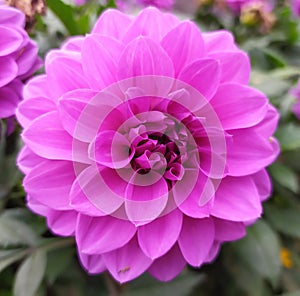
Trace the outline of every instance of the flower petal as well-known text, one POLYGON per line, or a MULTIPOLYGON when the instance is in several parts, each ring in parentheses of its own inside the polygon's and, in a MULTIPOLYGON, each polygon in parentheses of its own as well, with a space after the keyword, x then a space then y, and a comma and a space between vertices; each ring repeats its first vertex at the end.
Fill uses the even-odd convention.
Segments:
POLYGON ((1 87, 7 84, 17 77, 18 68, 17 65, 15 61, 12 57, 8 56, 9 57, 0 57, 0 70, 1 68, 0 75, 0 87, 1 87))
POLYGON ((76 224, 78 213, 74 211, 63 211, 49 210, 48 214, 47 215, 47 222, 48 226, 56 235, 67 236, 73 236, 75 232, 76 224))
POLYGON ((87 255, 83 253, 78 250, 78 254, 81 262, 84 268, 90 274, 97 274, 102 272, 106 270, 106 267, 103 260, 101 255, 87 255))
POLYGON ((137 277, 143 273, 152 264, 152 260, 144 255, 139 246, 135 236, 132 240, 123 247, 119 249, 103 254, 103 259, 105 264, 107 268, 115 279, 121 283, 127 282, 137 277))
POLYGON ((222 71, 221 78, 221 82, 235 82, 243 84, 247 84, 249 83, 251 68, 249 58, 245 52, 239 51, 222 51, 218 52, 208 53, 208 57, 218 60, 220 63, 222 71))
POLYGON ((243 128, 253 126, 259 123, 265 116, 268 110, 268 101, 265 95, 259 91, 247 86, 245 86, 238 84, 228 83, 220 86, 217 92, 213 98, 210 102, 214 109, 222 125, 225 130, 243 128))
POLYGON ((262 213, 262 208, 259 194, 255 185, 251 177, 246 176, 244 177, 228 177, 224 178, 220 184, 215 197, 214 205, 211 212, 212 215, 219 218, 231 221, 247 221, 259 218, 262 213))
POLYGON ((185 216, 183 221, 182 230, 178 242, 182 253, 185 259, 189 264, 193 266, 198 267, 204 262, 209 253, 214 241, 214 224, 212 218, 195 219, 185 216))
POLYGON ((91 163, 87 156, 88 146, 84 143, 75 140, 65 131, 61 125, 57 111, 53 111, 45 114, 35 119, 24 131, 22 135, 22 138, 27 145, 28 145, 30 149, 40 156, 50 159, 58 159, 84 162, 85 163, 91 163))
POLYGON ((49 112, 54 111, 56 110, 56 106, 53 101, 46 98, 40 97, 35 97, 35 98, 24 100, 18 105, 18 108, 16 114, 17 118, 19 122, 23 127, 24 128, 28 127, 33 120, 42 115, 49 112))
POLYGON ((5 56, 15 52, 16 51, 20 48, 24 40, 24 38, 21 33, 17 30, 10 27, 4 25, 3 26, 1 22, 0 29, 0 37, 1 35, 0 44, 0 57, 5 56))
POLYGON ((82 59, 83 69, 85 74, 92 89, 99 90, 113 83, 117 80, 117 68, 118 62, 124 46, 121 43, 114 39, 106 36, 98 36, 94 34, 86 37, 83 43, 82 50, 82 59))
POLYGON ((193 23, 189 21, 184 21, 177 26, 166 34, 166 36, 162 39, 161 44, 170 57, 174 64, 175 70, 175 77, 179 76, 178 75, 184 67, 186 65, 194 61, 203 57, 205 51, 205 47, 203 39, 200 31, 197 26, 193 23))
POLYGON ((131 18, 123 13, 119 12, 121 11, 111 9, 107 9, 102 13, 100 17, 97 21, 92 31, 92 34, 96 33, 105 36, 113 37, 119 41, 126 32, 131 22, 131 18))
POLYGON ((219 31, 207 32, 203 33, 202 35, 205 43, 205 47, 208 53, 216 52, 225 50, 228 51, 239 51, 238 47, 236 46, 234 42, 234 38, 231 32, 223 30, 217 30, 219 31))
POLYGON ((141 36, 135 39, 127 45, 122 54, 119 64, 118 77, 120 80, 132 77, 146 75, 151 75, 166 76, 173 77, 174 70, 172 62, 167 54, 159 44, 155 42, 150 38, 141 36))
POLYGON ((61 210, 70 210, 69 201, 69 195, 71 186, 75 178, 75 176, 72 162, 64 161, 53 161, 45 160, 45 161, 34 167, 26 176, 23 183, 25 189, 28 194, 34 199, 41 203, 54 209, 61 210))
POLYGON ((136 228, 131 222, 124 220, 119 219, 111 216, 97 217, 92 217, 83 215, 79 215, 79 217, 76 229, 76 239, 78 247, 80 251, 86 254, 99 254, 115 250, 122 247, 130 241, 136 232, 136 228))
POLYGON ((170 250, 177 240, 181 230, 182 222, 182 213, 176 209, 171 212, 156 219, 150 223, 143 225, 138 228, 138 236, 139 244, 141 248, 146 255, 152 259, 155 259, 160 257, 170 250))
POLYGON ((180 73, 178 79, 183 81, 194 87, 204 96, 206 100, 210 100, 217 90, 220 80, 221 72, 219 64, 216 60, 212 59, 199 59, 184 67, 180 73))
POLYGON ((265 201, 271 195, 272 187, 271 180, 266 169, 264 169, 252 175, 251 176, 251 177, 255 184, 258 190, 258 192, 260 196, 261 201, 265 201))
POLYGON ((162 13, 161 11, 156 8, 152 7, 147 8, 142 10, 131 24, 129 28, 122 41, 125 43, 131 42, 131 41, 139 36, 145 36, 149 37, 153 40, 159 42, 165 34, 179 23, 179 20, 171 14, 162 13))
POLYGON ((27 147, 29 146, 24 146, 19 153, 17 160, 17 164, 19 168, 24 174, 28 174, 33 167, 34 167, 45 160, 41 157, 37 155, 31 150, 27 147))
POLYGON ((245 236, 246 234, 246 229, 244 223, 240 222, 234 222, 226 220, 215 218, 214 217, 215 233, 215 240, 222 242, 225 241, 231 241, 239 239, 245 236))
POLYGON ((153 276, 159 280, 164 282, 169 281, 176 277, 184 268, 186 266, 186 262, 177 244, 175 244, 169 252, 163 256, 155 260, 148 270, 149 273, 153 276))

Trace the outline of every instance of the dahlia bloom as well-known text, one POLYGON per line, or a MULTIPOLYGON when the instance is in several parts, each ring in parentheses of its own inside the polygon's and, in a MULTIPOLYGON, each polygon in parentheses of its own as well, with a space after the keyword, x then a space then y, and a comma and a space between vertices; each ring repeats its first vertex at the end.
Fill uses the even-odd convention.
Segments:
POLYGON ((24 29, 25 23, 25 15, 17 9, 4 5, 0 5, 0 84, 0 119, 10 117, 15 114, 15 110, 22 97, 23 82, 40 66, 40 60, 37 55, 38 50, 36 45, 28 36, 24 29))
POLYGON ((270 13, 273 9, 274 5, 273 1, 267 0, 226 0, 226 3, 233 12, 238 15, 240 14, 242 10, 250 6, 262 6, 262 9, 266 12, 270 13))
POLYGON ((300 1, 298 0, 291 0, 291 5, 294 16, 299 18, 300 16, 300 1))
POLYGON ((261 203, 270 195, 271 185, 265 167, 275 159, 279 152, 278 143, 272 136, 278 122, 278 113, 269 103, 264 94, 248 86, 250 67, 248 56, 235 45, 232 35, 224 30, 202 34, 193 22, 178 20, 174 15, 161 12, 154 8, 146 8, 133 18, 115 10, 107 10, 101 16, 90 34, 84 37, 72 37, 58 50, 48 52, 45 64, 46 74, 35 77, 26 86, 24 92, 25 100, 18 106, 17 117, 24 129, 22 136, 25 145, 18 158, 18 165, 25 175, 24 184, 28 206, 35 212, 46 217, 49 228, 56 234, 64 236, 75 236, 81 263, 89 273, 99 273, 107 269, 118 282, 130 281, 146 271, 161 281, 168 281, 178 275, 187 264, 197 267, 216 258, 221 243, 238 239, 245 235, 245 227, 259 218, 262 212, 261 203))

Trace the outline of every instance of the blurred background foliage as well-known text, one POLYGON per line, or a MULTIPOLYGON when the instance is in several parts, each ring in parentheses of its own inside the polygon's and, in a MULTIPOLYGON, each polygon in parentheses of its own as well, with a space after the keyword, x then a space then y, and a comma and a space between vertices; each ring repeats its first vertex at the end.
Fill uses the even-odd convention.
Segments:
MULTIPOLYGON (((264 217, 247 230, 247 236, 240 241, 224 244, 216 261, 199 269, 187 268, 179 277, 168 283, 160 283, 146 274, 130 283, 121 286, 114 282, 108 274, 90 276, 85 273, 78 262, 73 238, 56 238, 48 231, 44 219, 31 213, 25 206, 21 174, 15 166, 15 159, 20 146, 19 129, 7 137, 2 137, 0 144, 0 296, 14 295, 19 296, 47 295, 94 296, 108 295, 139 296, 171 295, 176 296, 212 296, 216 295, 233 296, 300 296, 300 290, 300 123, 291 112, 291 107, 296 100, 290 92, 300 77, 300 21, 293 16, 289 3, 280 1, 274 3, 273 18, 269 19, 258 17, 251 12, 238 16, 223 8, 219 4, 209 0, 195 3, 188 12, 184 1, 176 4, 174 11, 184 18, 188 16, 197 22, 202 31, 218 29, 227 29, 233 33, 239 46, 248 52, 253 66, 251 84, 264 92, 281 113, 280 124, 276 135, 280 142, 282 153, 276 162, 268 168, 273 181, 273 195, 264 205, 264 217)), ((43 16, 37 15, 36 23, 30 33, 33 39, 37 41, 42 58, 50 48, 58 47, 68 36, 84 34, 89 32, 98 15, 109 7, 115 7, 114 0, 103 3, 92 0, 81 6, 59 0, 47 0, 47 13, 43 16)), ((6 122, 0 122, 0 131, 3 136, 6 132, 6 122)))

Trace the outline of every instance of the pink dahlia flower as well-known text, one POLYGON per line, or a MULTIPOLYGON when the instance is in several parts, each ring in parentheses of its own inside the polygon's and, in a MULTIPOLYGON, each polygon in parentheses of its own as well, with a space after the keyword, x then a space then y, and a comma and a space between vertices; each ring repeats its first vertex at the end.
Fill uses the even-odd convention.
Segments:
POLYGON ((278 121, 278 114, 262 93, 248 86, 250 67, 248 56, 235 45, 231 34, 225 31, 201 33, 196 25, 189 21, 180 21, 171 14, 165 14, 154 8, 147 8, 134 18, 115 10, 108 10, 102 14, 91 33, 85 37, 72 37, 58 50, 48 52, 45 65, 46 74, 35 77, 25 86, 25 100, 18 106, 17 117, 24 129, 22 136, 25 145, 18 159, 18 165, 25 174, 24 184, 28 205, 33 211, 46 217, 49 228, 56 234, 64 236, 75 236, 81 262, 88 272, 97 274, 107 269, 117 281, 126 282, 147 271, 159 280, 168 281, 178 275, 187 264, 197 267, 214 259, 222 243, 238 239, 245 235, 245 226, 259 218, 262 212, 261 204, 270 194, 270 180, 265 169, 278 155, 278 142, 272 137, 278 121))
POLYGON ((291 0, 291 4, 292 10, 296 18, 297 16, 299 19, 300 15, 300 1, 298 0, 291 0))
POLYGON ((230 8, 233 12, 239 15, 240 14, 242 9, 247 9, 247 7, 255 7, 255 6, 259 7, 261 6, 264 12, 268 12, 269 13, 273 10, 274 4, 272 0, 226 0, 226 3, 230 8))
POLYGON ((4 5, 0 5, 0 119, 10 117, 15 114, 15 110, 22 97, 23 82, 40 66, 40 60, 37 55, 38 50, 36 45, 28 36, 24 29, 25 23, 25 15, 17 9, 4 5))

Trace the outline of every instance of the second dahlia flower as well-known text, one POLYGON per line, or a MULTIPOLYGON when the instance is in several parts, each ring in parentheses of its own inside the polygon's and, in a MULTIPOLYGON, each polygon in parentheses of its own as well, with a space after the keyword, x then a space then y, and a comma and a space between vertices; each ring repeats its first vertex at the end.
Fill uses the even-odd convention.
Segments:
POLYGON ((25 145, 18 159, 18 165, 25 174, 24 185, 27 195, 28 206, 35 212, 46 217, 49 228, 58 235, 75 236, 81 263, 89 273, 99 273, 107 269, 118 282, 130 281, 146 271, 161 281, 168 281, 178 275, 187 264, 197 267, 214 259, 222 243, 238 239, 245 235, 245 227, 260 217, 262 212, 262 202, 270 195, 271 185, 265 168, 277 157, 279 149, 277 141, 272 137, 278 121, 278 113, 269 103, 264 94, 248 86, 250 67, 248 56, 235 45, 232 35, 224 30, 203 34, 193 22, 178 20, 174 15, 161 12, 154 8, 147 8, 134 18, 115 10, 109 10, 103 13, 89 36, 70 38, 60 49, 50 51, 46 58, 46 73, 31 80, 24 90, 25 99, 18 108, 17 117, 24 129, 22 136, 25 145))
POLYGON ((33 73, 40 66, 41 62, 37 55, 38 50, 36 45, 28 36, 24 28, 25 26, 25 15, 17 9, 0 4, 0 119, 11 117, 15 114, 15 110, 22 97, 23 82, 30 77, 33 73))

